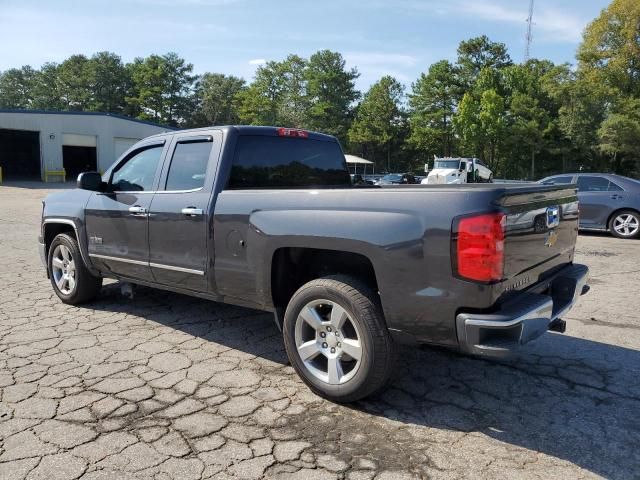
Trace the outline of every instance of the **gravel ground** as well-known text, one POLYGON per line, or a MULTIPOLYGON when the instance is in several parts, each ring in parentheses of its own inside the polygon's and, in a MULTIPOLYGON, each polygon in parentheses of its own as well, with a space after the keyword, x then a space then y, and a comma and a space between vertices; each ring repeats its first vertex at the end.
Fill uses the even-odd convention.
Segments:
POLYGON ((289 478, 293 479, 526 478, 640 478, 640 295, 640 242, 619 240, 605 235, 580 235, 575 259, 590 266, 592 291, 569 313, 567 334, 549 334, 525 347, 517 357, 503 362, 484 361, 434 349, 404 348, 395 384, 382 396, 350 406, 337 406, 310 393, 287 364, 282 344, 271 315, 140 287, 133 302, 120 296, 117 284, 106 285, 98 301, 80 308, 63 305, 54 294, 40 264, 36 247, 41 199, 49 192, 40 185, 0 186, 0 466, 0 479, 172 479, 289 478))

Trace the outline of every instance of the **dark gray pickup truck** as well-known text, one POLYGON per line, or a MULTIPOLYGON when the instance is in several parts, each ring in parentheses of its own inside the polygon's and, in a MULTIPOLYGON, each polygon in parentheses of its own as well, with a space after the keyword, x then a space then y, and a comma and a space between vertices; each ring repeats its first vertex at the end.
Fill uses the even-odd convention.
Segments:
POLYGON ((40 251, 54 290, 63 302, 73 304, 94 300, 105 277, 218 301, 274 312, 291 364, 313 391, 336 401, 353 401, 381 389, 391 376, 398 345, 421 343, 444 346, 483 356, 500 356, 550 330, 564 331, 563 316, 587 288, 587 267, 573 263, 579 212, 574 185, 503 184, 352 186, 341 147, 335 138, 302 130, 267 127, 213 127, 151 136, 132 147, 102 176, 94 172, 80 174, 77 189, 48 195, 43 205, 40 251))

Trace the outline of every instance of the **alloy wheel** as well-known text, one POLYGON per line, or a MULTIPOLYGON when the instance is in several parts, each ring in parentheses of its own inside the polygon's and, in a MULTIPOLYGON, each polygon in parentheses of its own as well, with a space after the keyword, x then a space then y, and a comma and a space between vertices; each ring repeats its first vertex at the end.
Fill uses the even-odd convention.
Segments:
POLYGON ((353 378, 360 366, 363 353, 362 339, 356 323, 345 309, 334 301, 321 299, 309 302, 301 310, 296 320, 295 329, 295 339, 297 352, 305 367, 315 378, 332 385, 342 384, 353 378))
POLYGON ((627 237, 628 236, 634 236, 638 231, 640 227, 640 222, 637 217, 630 213, 624 213, 619 215, 614 219, 613 224, 613 228, 619 235, 627 237))
POLYGON ((56 285, 60 292, 66 295, 70 295, 74 291, 76 284, 76 269, 74 260, 70 249, 65 245, 60 244, 56 246, 53 252, 51 264, 52 274, 56 285))

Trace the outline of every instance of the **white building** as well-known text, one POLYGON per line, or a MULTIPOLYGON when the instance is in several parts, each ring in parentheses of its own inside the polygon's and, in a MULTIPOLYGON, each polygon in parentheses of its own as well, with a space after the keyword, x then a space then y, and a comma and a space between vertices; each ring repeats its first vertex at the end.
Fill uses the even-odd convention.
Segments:
POLYGON ((61 181, 63 169, 68 180, 75 180, 79 172, 92 170, 103 172, 128 148, 142 138, 173 129, 149 122, 112 114, 93 112, 54 112, 31 110, 0 110, 0 164, 4 180, 38 179, 52 181, 61 181))

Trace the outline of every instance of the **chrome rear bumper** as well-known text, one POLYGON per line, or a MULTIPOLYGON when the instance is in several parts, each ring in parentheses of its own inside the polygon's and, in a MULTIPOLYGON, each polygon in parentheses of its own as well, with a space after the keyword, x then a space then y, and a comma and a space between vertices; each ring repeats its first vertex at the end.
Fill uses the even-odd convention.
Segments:
POLYGON ((543 294, 525 292, 511 300, 497 311, 490 314, 461 313, 456 316, 456 328, 460 347, 464 352, 485 356, 505 356, 518 347, 540 336, 552 327, 554 322, 569 311, 580 296, 588 291, 588 266, 574 264, 558 273, 552 280, 547 292, 543 294))

